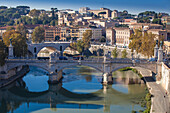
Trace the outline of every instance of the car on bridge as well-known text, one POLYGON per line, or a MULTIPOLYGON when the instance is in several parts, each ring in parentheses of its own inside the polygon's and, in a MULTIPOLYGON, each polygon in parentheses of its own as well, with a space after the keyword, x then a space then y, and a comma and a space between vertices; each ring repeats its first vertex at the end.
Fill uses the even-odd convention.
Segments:
POLYGON ((68 58, 64 56, 60 56, 59 59, 60 60, 68 60, 68 58))

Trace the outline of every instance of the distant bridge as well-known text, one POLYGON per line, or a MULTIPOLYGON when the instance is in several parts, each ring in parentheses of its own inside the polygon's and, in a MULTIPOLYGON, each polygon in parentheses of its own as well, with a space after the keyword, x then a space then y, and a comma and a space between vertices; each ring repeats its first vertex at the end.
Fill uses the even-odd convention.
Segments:
POLYGON ((39 51, 45 47, 52 47, 56 49, 58 51, 62 53, 67 47, 69 47, 71 42, 48 42, 50 43, 46 42, 44 43, 32 44, 28 44, 28 51, 32 53, 32 54, 36 59, 38 52, 39 54, 39 51))

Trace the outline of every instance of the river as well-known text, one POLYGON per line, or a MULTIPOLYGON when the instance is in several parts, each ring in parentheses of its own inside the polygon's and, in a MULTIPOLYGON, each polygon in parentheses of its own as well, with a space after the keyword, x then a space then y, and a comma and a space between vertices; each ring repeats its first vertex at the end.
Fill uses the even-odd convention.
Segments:
POLYGON ((117 71, 113 73, 113 84, 111 85, 103 86, 101 83, 102 77, 102 73, 92 68, 87 67, 83 66, 73 67, 63 69, 63 79, 61 83, 57 84, 48 84, 48 76, 46 71, 36 67, 30 67, 30 72, 26 74, 23 78, 18 80, 10 85, 0 89, 0 113, 57 113, 55 112, 62 113, 80 113, 78 112, 85 113, 104 113, 102 112, 111 113, 131 113, 133 109, 134 111, 144 110, 139 103, 145 95, 145 88, 146 88, 145 84, 139 84, 141 80, 136 74, 131 71, 127 71, 123 72, 117 71))

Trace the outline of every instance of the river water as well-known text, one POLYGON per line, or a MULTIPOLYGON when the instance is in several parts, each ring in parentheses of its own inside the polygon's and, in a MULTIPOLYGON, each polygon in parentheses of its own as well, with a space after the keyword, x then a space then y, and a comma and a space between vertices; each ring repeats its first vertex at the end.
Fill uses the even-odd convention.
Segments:
POLYGON ((63 79, 61 83, 57 84, 48 84, 48 79, 47 72, 39 68, 35 67, 30 67, 30 72, 25 75, 22 79, 20 79, 8 86, 0 89, 0 113, 43 113, 80 113, 78 112, 85 113, 104 113, 102 112, 111 113, 131 113, 133 109, 134 111, 144 110, 139 103, 145 95, 145 90, 146 86, 143 84, 139 84, 141 80, 136 74, 131 71, 122 72, 118 71, 113 73, 113 85, 103 86, 101 83, 102 77, 102 73, 92 68, 81 66, 66 68, 63 71, 63 79))

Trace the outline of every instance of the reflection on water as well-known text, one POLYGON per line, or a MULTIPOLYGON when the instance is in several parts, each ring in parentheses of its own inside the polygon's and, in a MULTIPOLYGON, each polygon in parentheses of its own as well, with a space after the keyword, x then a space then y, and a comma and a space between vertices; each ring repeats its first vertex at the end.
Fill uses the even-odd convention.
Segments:
POLYGON ((136 83, 140 83, 139 77, 131 71, 125 72, 120 72, 118 71, 113 74, 114 81, 113 85, 104 86, 100 83, 102 78, 102 73, 99 72, 91 68, 80 66, 74 67, 63 70, 63 75, 64 79, 63 79, 62 83, 56 84, 48 84, 48 77, 45 71, 35 67, 30 67, 31 71, 23 78, 4 88, 0 89, 0 112, 5 113, 9 112, 20 113, 30 113, 28 112, 37 113, 44 113, 65 112, 63 113, 82 112, 88 113, 92 112, 94 113, 103 112, 126 113, 131 113, 132 109, 138 111, 143 109, 139 105, 134 103, 136 100, 138 103, 145 94, 145 85, 141 84, 134 84, 136 83))

